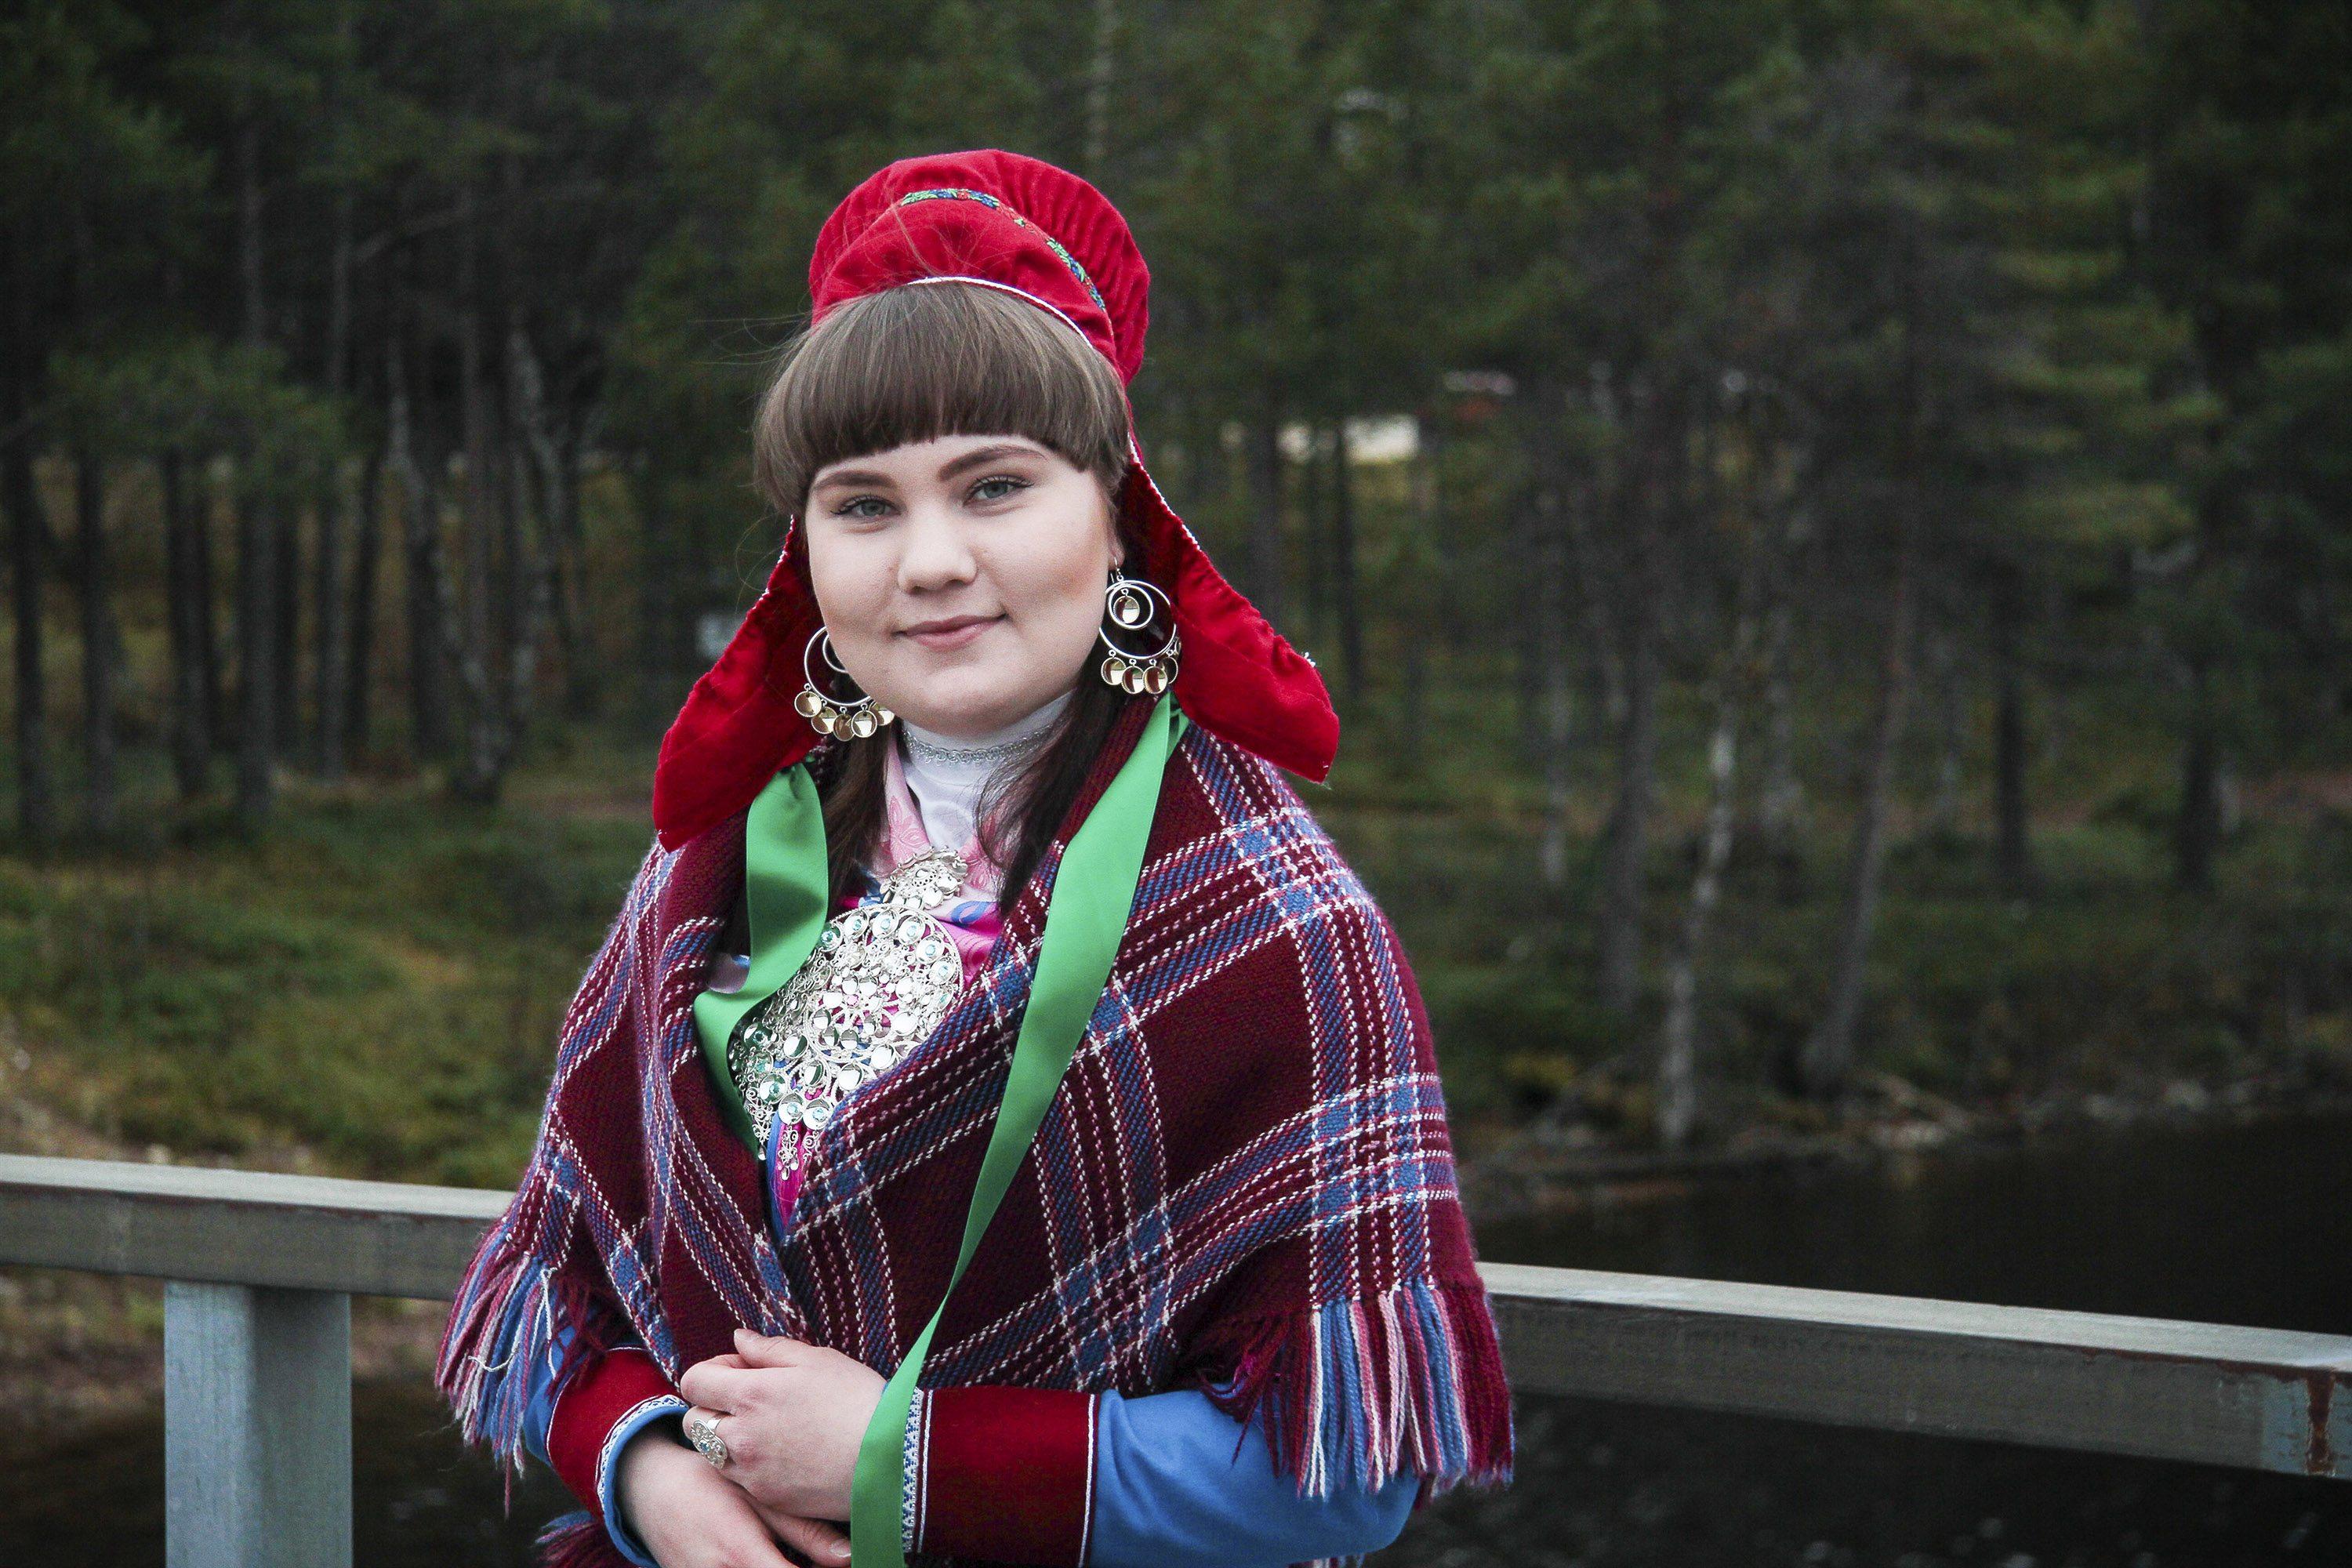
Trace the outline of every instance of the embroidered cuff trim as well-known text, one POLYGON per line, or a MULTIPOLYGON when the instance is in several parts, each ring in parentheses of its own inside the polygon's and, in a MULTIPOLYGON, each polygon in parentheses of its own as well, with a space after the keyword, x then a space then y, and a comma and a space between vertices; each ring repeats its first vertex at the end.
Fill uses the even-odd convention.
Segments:
POLYGON ((616 1458, 630 1440, 647 1425, 665 1415, 684 1413, 690 1405, 677 1395, 666 1394, 646 1397, 624 1412, 612 1427, 599 1451, 595 1468, 597 1500, 608 1536, 622 1554, 641 1568, 658 1568, 649 1551, 625 1527, 616 1493, 616 1458))

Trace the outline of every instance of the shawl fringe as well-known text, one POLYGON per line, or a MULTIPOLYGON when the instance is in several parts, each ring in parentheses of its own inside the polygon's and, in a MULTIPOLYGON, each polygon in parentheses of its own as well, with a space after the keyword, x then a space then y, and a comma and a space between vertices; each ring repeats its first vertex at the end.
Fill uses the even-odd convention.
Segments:
POLYGON ((1222 1322, 1212 1336, 1234 1358, 1232 1377, 1202 1391, 1218 1408, 1237 1420, 1260 1419, 1279 1471, 1294 1478, 1301 1495, 1326 1495, 1343 1488, 1377 1489, 1392 1476, 1410 1471, 1426 1479, 1415 1507, 1459 1484, 1507 1486, 1512 1475, 1513 1431, 1510 1394, 1483 1286, 1412 1280, 1379 1295, 1324 1302, 1307 1310, 1222 1322))
POLYGON ((579 1365, 607 1350, 615 1337, 607 1331, 610 1310, 578 1272, 550 1268, 526 1237, 527 1227, 518 1222, 519 1200, 483 1238, 466 1271, 436 1352, 434 1384, 450 1403, 465 1442, 488 1445, 506 1473, 505 1506, 510 1512, 513 1481, 524 1466, 523 1427, 531 1385, 530 1368, 568 1329, 570 1336, 557 1367, 555 1387, 579 1365))
POLYGON ((539 1568, 628 1568, 628 1563, 613 1545, 604 1526, 593 1512, 582 1510, 557 1516, 544 1527, 534 1542, 539 1568))

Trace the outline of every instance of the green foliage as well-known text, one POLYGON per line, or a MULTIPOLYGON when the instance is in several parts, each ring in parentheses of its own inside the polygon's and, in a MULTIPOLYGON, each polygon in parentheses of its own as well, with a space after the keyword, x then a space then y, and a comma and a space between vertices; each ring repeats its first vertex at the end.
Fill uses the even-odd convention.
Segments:
POLYGON ((269 840, 240 847, 191 844, 131 860, 105 858, 39 867, 0 862, 0 1000, 34 1061, 30 1090, 129 1143, 234 1154, 297 1144, 350 1173, 488 1185, 510 1182, 530 1143, 562 1010, 644 848, 642 828, 625 822, 581 825, 526 812, 470 816, 431 797, 391 795, 365 801, 320 800, 290 807, 269 840))

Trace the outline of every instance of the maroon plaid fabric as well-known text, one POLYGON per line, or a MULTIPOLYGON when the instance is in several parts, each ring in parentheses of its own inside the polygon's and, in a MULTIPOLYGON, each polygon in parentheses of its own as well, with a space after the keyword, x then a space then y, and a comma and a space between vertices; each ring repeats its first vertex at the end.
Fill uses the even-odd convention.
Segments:
MULTIPOLYGON (((1100 1005, 1039 1132, 946 1310, 925 1369, 925 1387, 992 1384, 1134 1394, 1201 1386, 1231 1413, 1264 1417, 1277 1462, 1307 1491, 1422 1474, 1424 1499, 1460 1482, 1507 1483, 1513 1460, 1510 1398, 1454 1172, 1426 1013, 1394 930, 1276 767, 1196 725, 1180 742, 1159 801, 1136 902, 1100 1005)), ((1123 716, 982 970, 925 1044, 853 1096, 822 1131, 782 1251, 767 1232, 758 1158, 727 1131, 690 1015, 712 943, 742 882, 743 813, 648 858, 567 1014, 539 1142, 513 1203, 474 1258, 444 1335, 436 1375, 467 1433, 519 1468, 522 1370, 570 1322, 584 1354, 626 1322, 671 1377, 730 1346, 737 1324, 837 1348, 887 1373, 940 1302, 1002 1092, 1063 847, 1136 743, 1149 703, 1138 700, 1123 716)), ((573 1516, 545 1536, 550 1562, 619 1563, 593 1521, 573 1516)), ((822 781, 840 742, 810 757, 822 781)))

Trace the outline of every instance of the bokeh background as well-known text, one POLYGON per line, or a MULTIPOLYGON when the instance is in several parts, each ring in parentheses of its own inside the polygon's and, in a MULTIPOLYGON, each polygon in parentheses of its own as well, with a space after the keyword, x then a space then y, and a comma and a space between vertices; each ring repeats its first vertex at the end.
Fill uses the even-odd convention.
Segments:
MULTIPOLYGON (((1297 785, 1397 921, 1433 1011, 1462 1173, 1485 1256, 2352 1331, 2352 10, 2295 0, 17 0, 0 18, 0 503, 8 646, 0 754, 0 1149, 505 1186, 530 1146, 562 1011, 646 845, 654 746, 763 580, 782 534, 748 483, 749 412, 772 352, 805 318, 807 250, 832 204, 890 157, 1001 145, 1083 172, 1129 215, 1153 271, 1151 344, 1132 392, 1154 472, 1225 571, 1327 674, 1344 721, 1330 783, 1297 785)), ((1420 1515, 1391 1556, 1426 1563, 2263 1563, 2352 1553, 2341 1486, 1547 1401, 1525 1403, 1521 1484, 1420 1515)), ((152 1283, 0 1269, 0 1557, 160 1562, 158 1296, 152 1283)), ((437 1312, 361 1302, 362 1560, 509 1563, 562 1499, 542 1474, 503 1518, 492 1472, 450 1440, 421 1381, 437 1312)))

